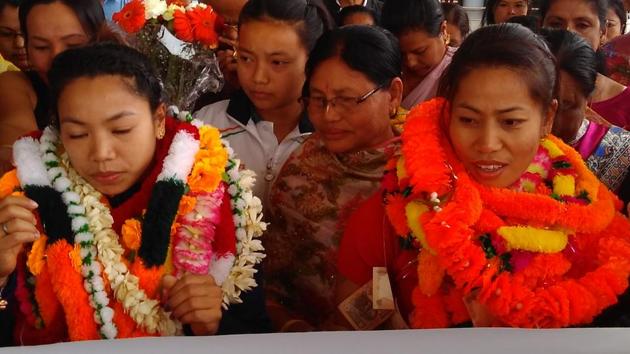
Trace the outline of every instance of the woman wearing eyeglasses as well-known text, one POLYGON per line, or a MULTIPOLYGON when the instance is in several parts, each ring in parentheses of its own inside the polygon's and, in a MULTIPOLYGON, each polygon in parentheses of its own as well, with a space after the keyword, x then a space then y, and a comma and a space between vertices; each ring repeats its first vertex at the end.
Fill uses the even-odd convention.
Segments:
POLYGON ((302 99, 316 132, 299 148, 294 152, 282 169, 272 189, 270 204, 271 227, 264 240, 268 254, 265 265, 267 296, 281 304, 287 315, 278 328, 285 331, 316 329, 327 329, 326 321, 334 312, 334 293, 338 242, 342 234, 345 219, 361 201, 376 191, 387 160, 399 151, 398 131, 393 125, 397 120, 398 108, 402 98, 401 61, 397 40, 387 31, 369 26, 347 26, 328 33, 319 39, 306 65, 307 78, 302 99))
MULTIPOLYGON (((21 69, 28 69, 28 58, 27 58, 24 38, 21 32, 18 16, 18 12, 19 0, 0 0, 0 56, 4 56, 5 59, 16 66, 21 69)), ((0 73, 6 70, 0 69, 0 73)))

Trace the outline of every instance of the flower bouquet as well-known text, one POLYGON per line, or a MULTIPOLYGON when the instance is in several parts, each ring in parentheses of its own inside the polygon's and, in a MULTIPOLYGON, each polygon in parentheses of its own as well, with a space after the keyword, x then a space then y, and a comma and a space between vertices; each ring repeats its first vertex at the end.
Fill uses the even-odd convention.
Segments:
POLYGON ((205 4, 187 0, 132 0, 123 7, 120 12, 114 14, 113 19, 124 31, 132 36, 131 43, 140 51, 149 57, 163 82, 167 102, 184 110, 191 110, 197 98, 204 92, 217 92, 222 88, 223 80, 215 54, 218 43, 218 30, 222 27, 223 21, 211 7, 205 4))

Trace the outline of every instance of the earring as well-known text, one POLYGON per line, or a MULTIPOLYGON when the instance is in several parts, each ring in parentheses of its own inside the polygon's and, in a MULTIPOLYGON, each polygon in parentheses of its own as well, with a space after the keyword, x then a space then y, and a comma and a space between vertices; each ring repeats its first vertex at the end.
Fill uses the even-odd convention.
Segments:
POLYGON ((450 35, 447 31, 447 33, 443 34, 444 41, 447 46, 450 44, 450 35))
POLYGON ((157 140, 160 140, 164 138, 165 134, 165 121, 163 121, 159 124, 158 129, 156 135, 157 140))
POLYGON ((397 113, 397 109, 394 108, 393 110, 390 110, 390 118, 392 118, 396 117, 397 113))

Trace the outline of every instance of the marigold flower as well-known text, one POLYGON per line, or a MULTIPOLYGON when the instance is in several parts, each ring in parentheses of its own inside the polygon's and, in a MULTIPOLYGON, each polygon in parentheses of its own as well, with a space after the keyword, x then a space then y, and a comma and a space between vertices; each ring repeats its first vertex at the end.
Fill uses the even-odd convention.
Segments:
POLYGON ((192 211, 195 207, 197 202, 196 198, 187 195, 183 195, 180 201, 179 208, 179 209, 177 214, 182 216, 186 215, 192 211))
POLYGON ((0 178, 0 199, 9 195, 17 188, 19 188, 20 184, 17 175, 17 170, 12 170, 0 178))
POLYGON ((140 245, 141 237, 141 233, 142 227, 140 221, 136 219, 130 219, 126 220, 121 229, 123 243, 125 247, 129 250, 135 251, 139 249, 140 245))

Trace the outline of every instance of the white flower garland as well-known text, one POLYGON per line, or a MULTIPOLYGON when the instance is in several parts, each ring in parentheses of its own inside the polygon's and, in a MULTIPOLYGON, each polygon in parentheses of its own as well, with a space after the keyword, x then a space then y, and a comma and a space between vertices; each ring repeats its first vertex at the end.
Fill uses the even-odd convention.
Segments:
MULTIPOLYGON (((140 287, 138 277, 131 273, 123 261, 124 249, 118 241, 119 237, 112 228, 113 218, 109 209, 104 204, 100 202, 101 194, 79 176, 74 169, 69 168, 69 177, 79 194, 87 213, 88 224, 94 234, 99 258, 105 267, 105 271, 115 296, 132 319, 150 334, 158 333, 163 336, 169 336, 181 334, 182 327, 180 323, 170 318, 170 312, 165 312, 157 300, 150 299, 140 287)), ((68 164, 67 155, 64 155, 64 163, 68 164)))
POLYGON ((97 248, 94 242, 94 235, 90 229, 86 215, 86 208, 80 204, 81 200, 79 195, 70 189, 73 184, 69 179, 66 172, 57 156, 57 134, 52 128, 48 127, 43 132, 40 145, 40 154, 49 178, 55 190, 61 193, 63 201, 67 208, 67 212, 72 221, 71 226, 75 235, 74 242, 80 246, 80 255, 82 262, 81 274, 84 279, 84 287, 89 295, 90 304, 94 311, 95 322, 100 326, 99 331, 102 337, 109 339, 116 338, 118 331, 113 321, 114 311, 109 305, 110 300, 105 290, 105 284, 101 275, 102 269, 97 257, 97 248))
POLYGON ((226 173, 228 177, 228 193, 230 194, 237 240, 236 250, 237 258, 230 271, 229 275, 222 285, 224 307, 231 303, 242 303, 240 296, 241 292, 249 290, 257 285, 254 276, 256 272, 255 265, 261 262, 265 256, 263 247, 260 238, 267 227, 266 223, 262 222, 262 202, 253 195, 252 188, 255 181, 255 172, 245 169, 240 172, 240 161, 234 157, 234 151, 224 139, 223 143, 228 153, 228 160, 226 168, 226 173))

